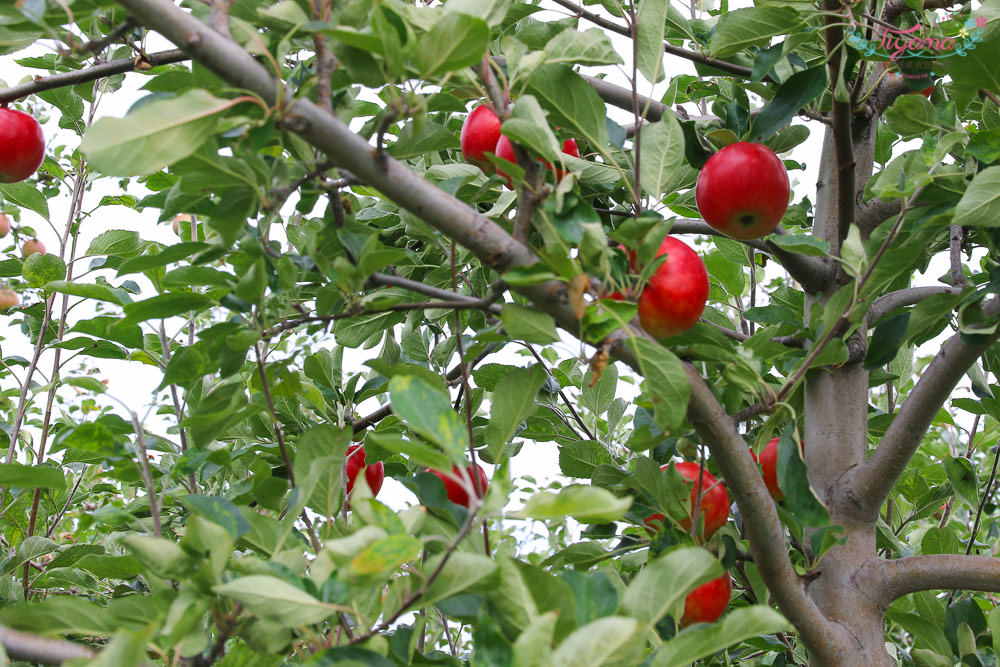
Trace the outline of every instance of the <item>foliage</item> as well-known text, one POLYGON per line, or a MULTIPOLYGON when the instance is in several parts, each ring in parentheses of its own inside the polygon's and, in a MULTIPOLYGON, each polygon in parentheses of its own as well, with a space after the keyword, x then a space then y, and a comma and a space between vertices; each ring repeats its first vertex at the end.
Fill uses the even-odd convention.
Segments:
MULTIPOLYGON (((828 51, 823 8, 808 2, 691 11, 667 0, 605 1, 558 14, 515 0, 456 0, 438 3, 285 0, 179 3, 206 25, 226 25, 232 42, 287 85, 276 100, 225 77, 210 56, 156 65, 152 35, 111 0, 31 0, 0 6, 2 60, 46 77, 89 72, 95 56, 126 64, 113 74, 3 98, 47 121, 48 155, 32 181, 0 185, 0 209, 15 221, 0 273, 23 297, 9 313, 0 405, 11 448, 0 468, 0 537, 6 553, 0 578, 0 625, 93 646, 91 665, 558 665, 805 664, 807 647, 767 574, 743 521, 750 508, 778 515, 789 546, 774 545, 804 583, 814 581, 847 538, 842 519, 805 475, 806 385, 815 375, 864 366, 867 451, 877 446, 931 361, 926 344, 945 332, 985 351, 968 369, 973 388, 940 406, 872 528, 881 557, 976 553, 996 556, 1000 525, 995 494, 1000 405, 997 335, 1000 86, 991 74, 1000 38, 994 3, 973 12, 990 20, 976 49, 947 59, 931 99, 907 95, 847 41, 828 51), (795 187, 781 234, 747 245, 692 225, 695 179, 709 149, 740 138, 761 141, 783 155, 795 187), (694 459, 722 479, 718 451, 704 446, 690 375, 700 375, 726 413, 740 415, 740 444, 758 449, 781 434, 778 476, 786 500, 773 507, 762 483, 733 480, 739 512, 706 543, 679 526, 692 512, 689 489, 669 461, 694 459), (799 158, 846 101, 874 119, 876 172, 864 185, 859 211, 897 207, 877 220, 859 215, 842 239, 821 232, 819 194, 804 186, 799 158), (671 227, 697 248, 711 276, 710 302, 698 326, 659 345, 626 327, 636 307, 596 297, 649 279, 656 250, 671 227), (529 156, 505 168, 518 190, 462 161, 458 137, 466 113, 492 93, 494 106, 514 102, 504 130, 529 156), (372 182, 342 167, 350 145, 324 155, 291 100, 311 100, 357 132, 379 165, 399 160, 419 181, 372 182), (623 117, 586 68, 632 64, 663 96, 637 105, 647 124, 623 128, 643 79, 633 79, 623 117), (735 578, 730 609, 716 624, 677 627, 686 593, 725 570, 735 578), (429 468, 467 467, 470 456, 489 465, 489 487, 482 504, 455 506, 429 468), (531 262, 488 255, 475 233, 447 233, 473 216, 527 241, 531 262), (360 475, 348 506, 343 463, 353 441, 394 481, 375 499, 360 475), (142 83, 125 117, 92 119, 108 97, 126 94, 126 80, 142 83), (946 273, 923 298, 885 302, 927 271, 946 273), (432 223, 423 207, 438 196, 467 205, 432 223), (560 476, 525 472, 544 451, 557 453, 560 476), (39 234, 50 252, 23 261, 15 246, 39 234), (840 276, 822 298, 802 285, 823 271, 840 276), (130 390, 131 375, 157 378, 150 399, 130 390), (536 154, 569 170, 560 182, 533 162, 536 154), (556 153, 566 137, 580 142, 582 160, 556 153), (696 75, 679 73, 669 52, 695 62, 696 75), (637 251, 639 267, 632 276, 618 244, 637 251), (557 325, 594 347, 582 356, 557 325), (635 21, 636 46, 613 35, 635 21), (572 327, 558 312, 574 307, 572 327)), ((884 638, 905 665, 994 665, 1000 645, 1000 613, 990 592, 921 590, 889 601, 884 638)), ((827 188, 837 187, 833 163, 818 165, 827 188)), ((961 16, 938 24, 947 35, 965 25, 961 16)))

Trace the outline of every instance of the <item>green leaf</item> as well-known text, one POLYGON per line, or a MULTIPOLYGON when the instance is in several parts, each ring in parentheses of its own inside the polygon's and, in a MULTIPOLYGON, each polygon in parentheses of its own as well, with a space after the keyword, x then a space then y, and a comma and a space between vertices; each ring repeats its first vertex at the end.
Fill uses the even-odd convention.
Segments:
POLYGON ((131 257, 138 253, 143 244, 137 232, 126 230, 109 230, 94 238, 87 250, 87 255, 102 255, 126 257, 131 257))
POLYGON ((598 667, 618 661, 630 643, 638 641, 643 625, 634 619, 620 616, 609 616, 594 621, 572 632, 559 646, 553 655, 552 667, 598 667))
POLYGON ((250 525, 233 502, 221 496, 210 496, 190 494, 182 497, 181 501, 188 510, 201 516, 224 528, 234 540, 250 530, 250 525))
POLYGON ((978 489, 978 479, 974 468, 970 460, 964 457, 948 457, 943 462, 949 481, 951 482, 957 498, 973 509, 977 509, 979 504, 978 489))
POLYGON ((818 527, 828 525, 830 521, 829 513, 825 507, 817 498, 809 484, 806 467, 800 456, 799 447, 792 437, 794 424, 790 424, 783 433, 778 445, 778 456, 777 471, 780 489, 785 493, 784 503, 787 509, 800 521, 805 525, 818 527))
POLYGON ((56 280, 46 284, 44 287, 45 292, 53 293, 57 292, 74 296, 78 296, 98 301, 105 301, 120 305, 124 304, 116 292, 110 288, 103 285, 92 284, 88 283, 77 283, 60 280, 56 280))
MULTIPOLYGON (((448 560, 438 577, 430 586, 420 601, 421 605, 430 605, 472 588, 481 590, 491 577, 495 575, 498 569, 497 563, 492 559, 478 554, 455 552, 448 560)), ((429 559, 422 567, 422 571, 428 575, 440 564, 441 557, 437 556, 429 559)))
POLYGON ((799 254, 814 256, 821 256, 825 257, 829 256, 830 248, 829 243, 822 239, 809 235, 776 234, 768 237, 767 242, 771 243, 787 251, 799 254))
POLYGON ((907 329, 911 313, 907 312, 890 317, 879 323, 873 332, 864 363, 864 368, 870 370, 888 364, 896 357, 907 329))
POLYGON ((407 440, 394 433, 371 431, 366 437, 366 443, 369 442, 390 452, 401 454, 409 458, 412 463, 436 470, 448 470, 452 465, 451 460, 438 450, 417 440, 407 440))
POLYGON ((721 576, 723 572, 716 558, 700 547, 682 547, 667 552, 655 561, 649 562, 629 584, 623 599, 623 607, 632 616, 649 625, 654 625, 666 614, 675 608, 696 586, 721 576))
POLYGON ((201 242, 186 242, 164 248, 159 252, 128 258, 118 266, 117 276, 145 271, 169 265, 183 259, 190 258, 200 251, 210 247, 206 244, 201 242))
POLYGON ((430 31, 426 33, 420 38, 416 52, 416 63, 423 79, 449 72, 473 66, 481 60, 486 52, 490 34, 489 27, 483 19, 460 13, 448 13, 438 20, 430 31))
POLYGON ((31 288, 39 288, 52 281, 59 281, 65 278, 67 269, 65 262, 57 256, 50 254, 34 253, 26 259, 22 268, 22 276, 31 288))
POLYGON ((519 517, 543 520, 554 519, 562 519, 569 516, 583 523, 605 523, 621 520, 632 503, 632 498, 619 498, 609 491, 600 487, 585 485, 573 485, 562 488, 557 494, 545 491, 534 494, 526 503, 523 509, 514 514, 519 517))
POLYGON ((155 100, 145 104, 123 118, 100 118, 87 132, 80 146, 92 167, 108 176, 132 176, 149 174, 191 155, 211 136, 220 118, 219 114, 232 106, 232 101, 217 98, 202 89, 191 89, 176 97, 155 100))
POLYGON ((559 466, 562 473, 567 476, 588 479, 592 477, 597 466, 604 464, 613 464, 613 458, 603 444, 593 441, 577 441, 559 447, 559 466))
POLYGON ((800 22, 797 12, 790 7, 774 6, 759 6, 728 11, 721 14, 712 34, 708 55, 715 58, 724 58, 735 54, 748 47, 763 45, 770 42, 771 37, 790 33, 800 22))
MULTIPOLYGON (((790 122, 793 117, 804 107, 820 96, 827 87, 828 79, 826 65, 821 65, 795 73, 782 83, 772 98, 763 108, 754 120, 750 135, 753 141, 762 142, 772 137, 790 122)), ((754 10, 737 10, 728 14, 754 10)))
POLYGON ((377 584, 385 581, 403 565, 420 557, 423 545, 420 539, 403 534, 387 536, 374 542, 358 553, 351 559, 344 573, 350 580, 368 585, 377 584))
POLYGON ((457 136, 446 128, 436 123, 425 121, 418 131, 415 123, 411 122, 404 126, 400 132, 397 141, 390 146, 387 151, 390 155, 399 160, 428 154, 443 150, 458 149, 461 145, 457 136))
POLYGON ((629 342, 637 357, 647 387, 646 392, 653 402, 655 423, 665 431, 677 428, 684 422, 690 397, 690 387, 682 363, 670 350, 648 339, 636 337, 632 338, 629 342))
POLYGON ((16 183, 0 183, 0 194, 7 202, 36 212, 46 220, 49 220, 50 215, 46 198, 38 188, 27 182, 18 182, 16 183))
POLYGON ((265 575, 252 575, 243 577, 212 587, 213 591, 222 596, 238 601, 256 616, 279 623, 286 627, 293 627, 317 623, 324 620, 337 611, 336 607, 322 602, 303 590, 278 577, 265 575))
MULTIPOLYGON (((636 41, 636 65, 640 73, 651 83, 659 83, 664 77, 663 57, 664 47, 664 31, 669 5, 669 0, 644 0, 639 7, 636 41)), ((664 118, 669 117, 673 118, 673 114, 665 114, 664 118)), ((647 131, 643 128, 643 134, 647 131)))
POLYGON ((390 380, 389 387, 393 411, 409 428, 442 447, 442 448, 454 464, 465 463, 469 436, 466 425, 452 407, 446 395, 423 379, 419 377, 407 375, 397 375, 390 380))
POLYGON ((658 122, 645 125, 641 128, 640 149, 640 181, 643 192, 658 200, 663 195, 666 187, 676 179, 678 173, 684 166, 684 137, 682 129, 674 114, 668 113, 658 122))
POLYGON ((527 84, 529 90, 550 114, 550 120, 576 136, 585 139, 595 148, 604 148, 609 142, 605 117, 605 105, 593 88, 578 74, 567 66, 559 64, 541 66, 531 74, 527 84))
POLYGON ((550 315, 527 307, 511 303, 505 303, 501 312, 501 321, 509 337, 531 343, 544 344, 552 343, 559 340, 554 321, 550 315))
POLYGON ((975 175, 956 207, 952 223, 958 225, 967 226, 1000 227, 1000 166, 994 166, 986 169, 975 175))
POLYGON ((39 557, 58 550, 58 545, 53 541, 47 538, 39 536, 32 536, 27 538, 17 546, 16 552, 4 561, 2 569, 6 574, 14 571, 19 567, 31 560, 35 560, 39 557))
POLYGON ((147 646, 157 627, 155 623, 151 623, 138 630, 126 629, 117 630, 112 636, 108 645, 101 650, 94 659, 87 663, 87 667, 138 667, 145 664, 147 646))
POLYGON ((65 488, 65 477, 61 470, 47 465, 40 465, 30 466, 14 463, 9 464, 0 464, 0 486, 7 488, 18 488, 25 489, 44 488, 61 489, 65 488))
POLYGON ((937 119, 934 105, 927 99, 921 95, 912 95, 908 94, 899 96, 885 113, 885 117, 889 129, 904 139, 914 138, 922 135, 926 132, 936 132, 940 125, 937 119))
POLYGON ((714 654, 728 647, 748 639, 790 630, 791 626, 785 618, 776 611, 761 605, 756 605, 730 610, 719 622, 706 627, 702 626, 694 627, 681 632, 658 649, 650 663, 650 667, 681 667, 714 654))
MULTIPOLYGON (((599 28, 592 28, 582 32, 571 29, 563 30, 545 46, 546 63, 562 63, 570 65, 590 65, 594 66, 605 65, 613 65, 622 63, 622 59, 615 49, 608 35, 599 28)), ((643 4, 640 8, 640 18, 642 15, 642 10, 643 4)))
POLYGON ((558 611, 550 611, 533 618, 531 622, 522 631, 513 645, 514 653, 514 664, 518 667, 549 667, 553 664, 552 657, 553 636, 558 615, 558 611))
POLYGON ((128 322, 136 323, 152 319, 161 319, 197 310, 201 310, 212 304, 215 301, 206 295, 188 292, 179 292, 159 295, 145 300, 127 304, 124 308, 128 322))
POLYGON ((519 368, 504 376, 498 383, 493 393, 489 423, 486 428, 485 438, 491 457, 498 463, 506 445, 514 435, 521 423, 537 409, 535 399, 537 393, 547 378, 546 370, 539 364, 529 368, 519 368))
POLYGON ((561 145, 550 128, 545 114, 535 97, 531 95, 525 95, 520 98, 514 106, 511 118, 504 122, 502 128, 502 133, 518 144, 537 153, 554 165, 560 161, 561 145))

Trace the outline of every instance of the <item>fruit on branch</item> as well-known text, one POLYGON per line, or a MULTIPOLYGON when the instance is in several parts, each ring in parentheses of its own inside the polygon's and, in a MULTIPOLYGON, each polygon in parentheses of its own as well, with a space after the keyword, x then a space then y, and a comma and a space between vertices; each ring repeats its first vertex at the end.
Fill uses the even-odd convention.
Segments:
POLYGON ((347 451, 346 467, 347 483, 347 494, 350 495, 353 491, 354 485, 360 471, 364 469, 365 477, 373 497, 377 495, 382 486, 384 479, 384 463, 379 461, 371 465, 366 465, 366 454, 362 445, 355 444, 350 446, 347 451))
POLYGON ((709 292, 709 283, 707 271, 703 262, 696 252, 683 242, 668 235, 661 244, 656 257, 666 255, 666 259, 655 271, 641 292, 638 303, 638 312, 640 324, 649 334, 658 339, 662 339, 679 334, 693 327, 698 321, 707 303, 709 292))
POLYGON ((754 460, 761 466, 762 476, 769 493, 774 500, 779 501, 783 499, 784 495, 778 484, 777 472, 778 446, 780 439, 776 437, 769 441, 759 456, 751 450, 751 454, 754 460))
MULTIPOLYGON (((517 160, 510 140, 505 135, 501 135, 496 145, 494 152, 497 157, 512 163, 516 164, 517 160)), ((580 157, 578 145, 574 139, 568 139, 562 143, 562 153, 575 157, 580 157)), ((506 181, 506 185, 509 189, 513 188, 512 181, 510 177, 498 168, 496 173, 506 181)), ((555 171, 557 180, 561 180, 566 174, 565 170, 557 169, 555 171)), ((544 167, 548 170, 552 171, 552 165, 548 161, 544 161, 539 157, 539 162, 544 162, 544 167)))
POLYGON ((5 214, 0 213, 0 238, 6 237, 10 231, 11 226, 9 217, 5 214))
MULTIPOLYGON (((470 496, 466 489, 463 475, 458 466, 453 466, 452 471, 448 473, 431 469, 427 471, 438 477, 444 483, 448 499, 455 504, 467 507, 470 502, 470 496)), ((484 497, 488 484, 485 470, 476 464, 465 469, 470 482, 474 484, 479 498, 484 497)))
POLYGON ((40 241, 36 239, 31 239, 24 242, 21 249, 23 258, 26 258, 33 254, 38 253, 44 255, 46 252, 44 244, 40 241))
POLYGON ((731 579, 728 572, 720 577, 695 588, 685 599, 684 610, 680 623, 680 627, 686 627, 695 623, 714 623, 723 613, 729 604, 731 592, 731 579))
POLYGON ((28 178, 37 170, 44 158, 45 142, 41 127, 35 118, 27 113, 3 107, 0 111, 0 182, 7 183, 22 181, 28 178))
MULTIPOLYGON (((730 500, 724 485, 705 469, 701 471, 701 485, 698 484, 700 466, 693 462, 679 462, 674 465, 683 478, 691 482, 692 489, 690 495, 691 515, 680 522, 681 528, 690 532, 697 505, 699 518, 703 520, 703 532, 698 536, 705 540, 709 539, 716 531, 727 523, 730 511, 730 500), (698 491, 703 491, 700 503, 698 501, 698 491)), ((657 521, 661 521, 665 518, 663 514, 656 513, 649 516, 644 520, 645 524, 652 527, 657 521)), ((667 468, 668 464, 661 467, 661 471, 667 468)))
POLYGON ((193 217, 188 214, 180 214, 175 216, 172 222, 172 227, 173 231, 176 235, 181 236, 181 232, 180 223, 184 222, 193 224, 193 217))
POLYGON ((19 295, 14 291, 8 288, 4 287, 0 289, 0 311, 5 312, 20 303, 19 295))
POLYGON ((726 146, 710 157, 700 172, 696 183, 696 203, 701 216, 709 226, 735 239, 746 240, 759 238, 770 233, 777 227, 789 203, 790 187, 787 172, 783 163, 771 149, 759 143, 738 142, 726 146))
POLYGON ((496 169, 486 156, 487 152, 494 152, 501 135, 501 122, 493 109, 486 105, 479 105, 466 118, 463 124, 460 135, 461 148, 463 155, 468 162, 477 165, 486 173, 493 173, 496 169))

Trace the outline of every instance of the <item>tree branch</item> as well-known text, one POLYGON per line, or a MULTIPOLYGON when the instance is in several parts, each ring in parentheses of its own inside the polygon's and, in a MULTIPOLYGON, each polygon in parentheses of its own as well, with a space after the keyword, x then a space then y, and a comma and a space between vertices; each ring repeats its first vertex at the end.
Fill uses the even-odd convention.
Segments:
POLYGON ((899 290, 884 295, 875 300, 866 315, 865 322, 867 327, 874 326, 884 317, 895 309, 913 305, 933 295, 955 293, 954 288, 946 286, 927 286, 923 287, 912 287, 899 290))
POLYGON ((953 554, 936 554, 915 556, 886 561, 873 561, 866 565, 865 582, 885 607, 894 600, 909 593, 928 590, 961 589, 980 591, 1000 592, 1000 559, 987 556, 972 556, 953 554))
POLYGON ((98 654, 87 646, 67 641, 44 637, 0 626, 0 641, 6 650, 8 657, 14 660, 21 660, 49 665, 58 665, 65 661, 78 658, 91 659, 98 654))
MULTIPOLYGON (((839 238, 844 239, 854 216, 855 196, 855 160, 852 133, 852 113, 850 101, 837 101, 835 98, 832 102, 831 115, 833 136, 836 158, 837 182, 838 186, 837 215, 839 238)), ((841 71, 841 62, 844 55, 844 40, 843 17, 840 13, 841 5, 840 0, 824 0, 824 26, 828 71, 831 85, 836 86, 839 77, 847 75, 841 71)))
MULTIPOLYGON (((956 333, 942 347, 931 363, 923 372, 872 455, 865 464, 847 472, 841 490, 845 495, 845 501, 863 516, 874 517, 918 447, 934 416, 947 399, 970 365, 1000 336, 999 331, 986 337, 985 342, 974 344, 966 342, 961 333, 956 333)), ((1000 312, 1000 300, 995 299, 984 306, 987 317, 996 317, 1000 312)))
POLYGON ((884 201, 876 198, 857 206, 855 212, 855 223, 863 234, 869 234, 883 222, 899 214, 902 207, 902 199, 898 198, 890 201, 884 201))
MULTIPOLYGON (((888 0, 884 6, 882 16, 883 21, 890 22, 897 18, 905 12, 914 11, 905 0, 888 0)), ((922 10, 928 10, 941 9, 957 5, 962 4, 960 0, 923 0, 922 6, 922 10)))
POLYGON ((842 626, 829 622, 806 592, 806 583, 797 574, 789 561, 783 527, 747 445, 736 429, 736 424, 724 410, 703 380, 689 364, 684 364, 691 391, 689 417, 698 433, 707 443, 724 477, 727 488, 739 507, 755 564, 783 614, 800 632, 813 660, 818 664, 839 664, 840 649, 853 643, 842 626))
POLYGON ((86 69, 44 77, 36 77, 31 81, 0 91, 0 103, 8 103, 35 93, 56 88, 75 85, 134 70, 141 64, 155 67, 187 60, 188 56, 181 51, 175 49, 147 55, 143 58, 129 58, 106 62, 86 69))

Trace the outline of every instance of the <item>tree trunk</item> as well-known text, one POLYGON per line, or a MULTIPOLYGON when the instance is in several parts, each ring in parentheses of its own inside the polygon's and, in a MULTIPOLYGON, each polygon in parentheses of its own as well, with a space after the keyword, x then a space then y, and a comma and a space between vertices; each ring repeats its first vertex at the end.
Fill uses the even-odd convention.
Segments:
MULTIPOLYGON (((837 667, 878 667, 897 664, 886 652, 884 644, 884 609, 853 577, 865 563, 877 557, 875 523, 850 514, 846 503, 840 502, 840 479, 847 470, 864 462, 867 453, 868 373, 858 361, 833 369, 821 369, 808 374, 805 381, 805 407, 804 456, 811 486, 830 511, 832 524, 844 527, 846 542, 829 550, 818 565, 817 576, 808 586, 807 592, 827 618, 843 626, 857 644, 855 650, 838 658, 837 667)), ((840 242, 837 217, 837 171, 832 132, 828 127, 824 142, 821 163, 824 167, 817 184, 817 202, 814 233, 829 242, 832 251, 839 254, 840 242)), ((875 123, 856 119, 852 133, 855 161, 856 191, 860 192, 873 170, 875 123)), ((825 301, 846 279, 842 274, 826 291, 807 300, 806 313, 815 300, 825 301)), ((866 338, 863 331, 850 341, 849 347, 864 346, 866 338)))

